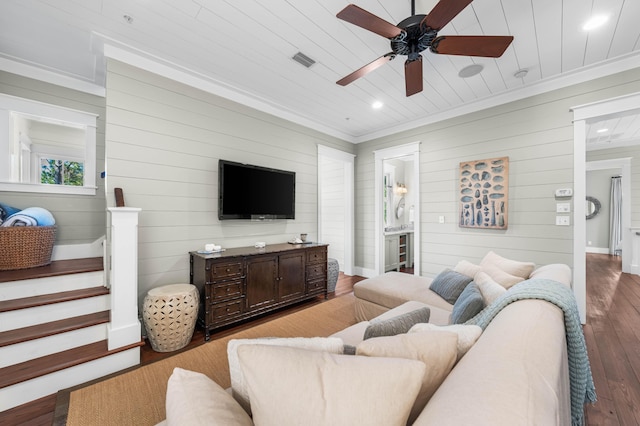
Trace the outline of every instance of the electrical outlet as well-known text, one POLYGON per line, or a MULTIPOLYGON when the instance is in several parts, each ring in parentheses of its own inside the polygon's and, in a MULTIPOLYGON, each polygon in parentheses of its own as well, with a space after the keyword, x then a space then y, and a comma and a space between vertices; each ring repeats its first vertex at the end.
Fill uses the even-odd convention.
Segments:
POLYGON ((571 209, 571 204, 569 203, 557 203, 556 208, 556 212, 561 213, 570 213, 571 209))
POLYGON ((556 225, 561 226, 569 226, 570 224, 570 216, 556 216, 556 225))
POLYGON ((439 215, 438 220, 440 224, 444 224, 445 222, 445 216, 440 216, 439 215))

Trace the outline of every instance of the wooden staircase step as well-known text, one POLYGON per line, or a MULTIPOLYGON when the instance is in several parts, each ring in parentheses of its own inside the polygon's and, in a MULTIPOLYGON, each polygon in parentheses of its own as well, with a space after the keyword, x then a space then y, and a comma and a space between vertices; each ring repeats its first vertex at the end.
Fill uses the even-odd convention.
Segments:
POLYGON ((48 323, 11 330, 0 333, 0 347, 6 346, 53 335, 67 332, 109 322, 110 316, 109 310, 55 321, 48 323))
POLYGON ((7 387, 42 376, 104 357, 110 355, 137 347, 142 346, 144 341, 112 350, 108 350, 108 341, 101 341, 38 358, 21 363, 5 367, 0 370, 0 388, 7 387))
POLYGON ((110 293, 108 288, 101 286, 89 288, 42 295, 10 300, 0 301, 0 312, 5 312, 34 307, 69 301, 105 295, 110 293))
POLYGON ((40 267, 17 270, 4 271, 0 271, 0 283, 5 282, 56 276, 79 273, 92 272, 103 270, 103 257, 95 257, 93 258, 74 259, 54 261, 49 265, 40 267))

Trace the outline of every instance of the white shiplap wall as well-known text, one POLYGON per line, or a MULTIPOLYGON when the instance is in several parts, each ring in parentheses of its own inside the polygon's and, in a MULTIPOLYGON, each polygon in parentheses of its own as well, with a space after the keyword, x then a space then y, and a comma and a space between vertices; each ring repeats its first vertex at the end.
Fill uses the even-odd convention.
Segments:
POLYGON ((353 145, 205 92, 114 60, 109 60, 107 67, 107 111, 106 140, 108 203, 113 204, 113 188, 123 187, 126 206, 142 208, 139 223, 139 295, 141 300, 149 289, 164 284, 189 282, 189 251, 201 249, 205 243, 215 243, 227 248, 252 245, 259 240, 269 244, 285 242, 301 232, 307 232, 311 240, 317 240, 317 144, 353 152, 353 145), (236 221, 219 221, 217 215, 218 176, 217 171, 219 158, 296 172, 296 219, 266 222, 236 221))
POLYGON ((374 209, 373 202, 374 150, 416 141, 420 141, 420 168, 422 243, 422 275, 432 276, 464 259, 477 263, 488 250, 494 250, 506 257, 543 264, 559 262, 573 265, 572 228, 555 226, 555 188, 573 187, 573 129, 571 107, 640 91, 640 68, 631 71, 577 85, 382 138, 358 145, 356 169, 356 264, 366 269, 374 269, 374 209), (507 230, 477 230, 457 227, 458 206, 456 196, 458 181, 458 168, 461 161, 490 158, 509 155, 510 161, 509 188, 509 225, 507 230), (438 224, 438 216, 446 216, 446 224, 438 224))
POLYGON ((0 191, 0 202, 20 208, 25 208, 33 206, 43 207, 51 211, 56 221, 57 228, 56 245, 66 245, 91 243, 105 235, 106 230, 105 195, 104 180, 100 178, 100 172, 104 170, 105 110, 105 98, 77 91, 2 71, 0 71, 0 93, 65 107, 97 114, 96 149, 96 180, 97 188, 95 196, 79 195, 45 194, 37 193, 0 191))

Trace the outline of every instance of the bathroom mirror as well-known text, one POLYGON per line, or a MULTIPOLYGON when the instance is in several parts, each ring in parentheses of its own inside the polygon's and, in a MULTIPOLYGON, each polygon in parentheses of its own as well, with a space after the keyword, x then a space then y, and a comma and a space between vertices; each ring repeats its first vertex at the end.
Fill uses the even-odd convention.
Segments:
POLYGON ((96 185, 96 123, 97 115, 22 98, 0 94, 0 190, 7 191, 95 195, 96 185))
POLYGON ((586 220, 591 219, 596 216, 599 212, 601 208, 601 204, 598 199, 594 198, 596 197, 586 196, 586 220))

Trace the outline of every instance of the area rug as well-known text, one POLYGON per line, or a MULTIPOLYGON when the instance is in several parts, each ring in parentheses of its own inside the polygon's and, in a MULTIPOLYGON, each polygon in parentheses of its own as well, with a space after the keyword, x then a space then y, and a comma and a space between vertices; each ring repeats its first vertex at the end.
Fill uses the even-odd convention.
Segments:
POLYGON ((275 337, 325 337, 356 323, 354 308, 354 295, 350 293, 236 333, 208 342, 195 348, 71 392, 66 424, 73 426, 100 425, 154 425, 165 419, 165 400, 167 381, 175 366, 204 373, 225 388, 230 387, 230 379, 226 349, 228 340, 240 338, 275 337))

